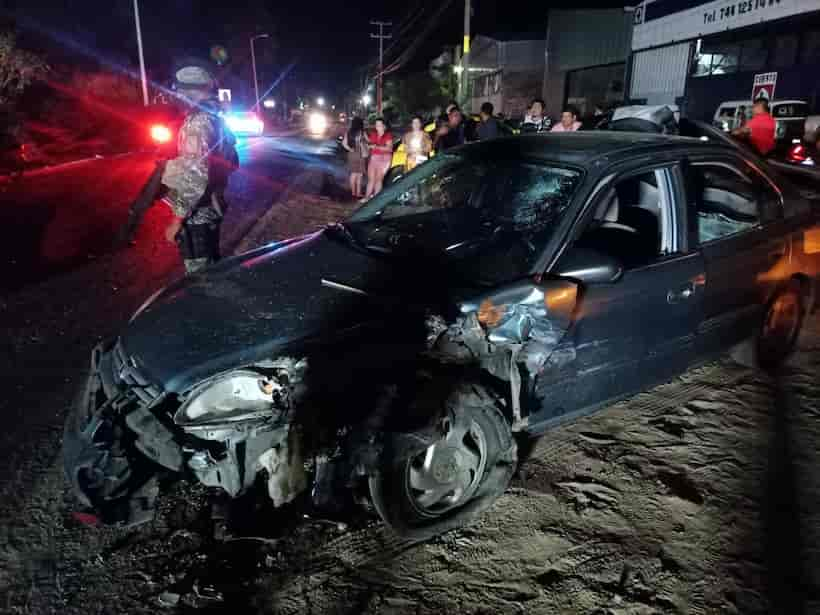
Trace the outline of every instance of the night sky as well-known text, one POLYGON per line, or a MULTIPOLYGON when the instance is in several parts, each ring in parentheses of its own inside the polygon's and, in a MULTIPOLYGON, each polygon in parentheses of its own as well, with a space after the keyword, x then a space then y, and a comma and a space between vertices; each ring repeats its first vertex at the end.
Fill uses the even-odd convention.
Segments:
MULTIPOLYGON (((247 63, 248 35, 269 31, 275 38, 257 43, 264 80, 271 81, 286 66, 295 61, 292 77, 298 87, 324 91, 331 95, 345 91, 357 83, 363 67, 377 58, 377 42, 369 37, 371 18, 401 24, 402 19, 423 11, 416 24, 396 45, 395 52, 405 48, 440 6, 440 2, 425 0, 403 2, 337 0, 332 2, 241 0, 218 2, 211 0, 140 0, 147 63, 152 76, 159 80, 166 78, 174 61, 183 56, 207 57, 210 46, 218 43, 229 48, 238 64, 247 63)), ((78 54, 132 67, 137 58, 131 0, 0 0, 0 10, 6 18, 15 21, 24 38, 39 47, 48 46, 50 58, 63 56, 70 62, 78 54)), ((526 32, 537 38, 545 34, 549 6, 579 6, 578 2, 563 0, 549 4, 538 2, 510 3, 499 0, 475 0, 473 32, 482 34, 526 32)), ((442 14, 427 40, 406 64, 405 70, 423 70, 431 59, 440 53, 444 45, 455 45, 461 40, 463 1, 454 0, 442 14)), ((608 0, 581 0, 585 6, 619 6, 623 3, 608 0)), ((388 62, 396 55, 392 53, 385 58, 388 62)))

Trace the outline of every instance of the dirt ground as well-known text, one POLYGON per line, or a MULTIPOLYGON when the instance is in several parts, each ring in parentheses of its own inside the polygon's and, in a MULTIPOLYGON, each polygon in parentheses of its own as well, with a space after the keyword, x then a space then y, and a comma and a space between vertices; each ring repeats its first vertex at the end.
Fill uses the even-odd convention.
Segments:
MULTIPOLYGON (((350 515, 334 520, 307 518, 301 503, 276 511, 250 498, 225 528, 207 505, 203 489, 189 485, 167 486, 155 521, 133 530, 92 528, 78 521, 62 476, 60 446, 63 417, 94 338, 111 334, 176 265, 167 245, 147 242, 138 249, 157 254, 150 277, 137 269, 134 253, 99 263, 0 302, 9 322, 0 371, 18 375, 8 385, 3 417, 15 424, 1 430, 0 481, 0 613, 27 614, 223 613, 310 614, 536 613, 638 615, 657 613, 820 614, 820 422, 820 313, 808 320, 796 354, 778 374, 768 374, 724 360, 691 370, 676 380, 521 445, 522 465, 507 493, 474 525, 422 544, 399 540, 371 517, 350 515)), ((270 210, 263 226, 302 233, 329 219, 312 219, 325 209, 331 217, 345 214, 316 199, 308 219, 295 219, 288 207, 270 210)), ((241 242, 244 249, 272 240, 278 233, 256 229, 241 242)))
POLYGON ((780 373, 771 376, 726 360, 689 371, 676 380, 546 435, 533 446, 509 490, 477 524, 429 542, 414 544, 398 539, 374 520, 356 519, 334 522, 304 518, 298 506, 285 511, 249 510, 242 531, 219 541, 202 490, 189 486, 171 488, 154 523, 134 530, 92 529, 73 519, 56 449, 41 466, 38 482, 28 492, 3 502, 0 541, 0 611, 11 613, 154 613, 158 611, 212 613, 594 613, 619 615, 661 613, 820 613, 820 453, 817 446, 820 411, 820 317, 809 320, 797 353, 780 373))

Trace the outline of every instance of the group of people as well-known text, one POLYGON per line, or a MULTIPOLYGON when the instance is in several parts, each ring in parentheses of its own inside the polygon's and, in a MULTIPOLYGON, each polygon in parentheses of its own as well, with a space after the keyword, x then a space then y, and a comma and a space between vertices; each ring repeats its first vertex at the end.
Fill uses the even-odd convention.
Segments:
MULTIPOLYGON (((432 138, 424 129, 423 116, 417 115, 412 118, 410 129, 402 137, 406 155, 403 171, 407 172, 430 157, 432 151, 443 151, 470 141, 493 139, 502 134, 491 102, 482 103, 477 124, 467 120, 456 102, 451 101, 437 121, 432 138)), ((349 129, 343 137, 342 144, 347 153, 350 188, 353 197, 365 201, 381 191, 391 164, 394 138, 384 118, 379 117, 374 122, 372 130, 366 132, 363 120, 354 116, 349 129), (362 184, 366 173, 367 185, 363 192, 362 184)), ((570 106, 562 111, 560 122, 553 125, 552 120, 544 114, 545 104, 542 99, 534 99, 529 107, 521 129, 525 132, 562 132, 575 131, 581 128, 577 110, 570 106)))

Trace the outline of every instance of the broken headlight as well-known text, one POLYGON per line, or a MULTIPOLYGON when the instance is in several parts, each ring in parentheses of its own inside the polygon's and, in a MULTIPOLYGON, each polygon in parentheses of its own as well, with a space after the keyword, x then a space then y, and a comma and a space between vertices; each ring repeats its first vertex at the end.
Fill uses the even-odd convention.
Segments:
POLYGON ((176 412, 174 420, 179 426, 201 426, 240 422, 249 420, 270 418, 281 400, 284 387, 276 380, 251 370, 238 370, 216 378, 197 388, 176 412))

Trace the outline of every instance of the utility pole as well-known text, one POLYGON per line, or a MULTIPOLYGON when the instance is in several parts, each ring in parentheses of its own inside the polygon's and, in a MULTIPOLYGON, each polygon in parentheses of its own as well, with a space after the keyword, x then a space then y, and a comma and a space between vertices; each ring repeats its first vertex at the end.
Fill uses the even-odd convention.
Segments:
POLYGON ((465 108, 468 112, 470 110, 469 89, 469 68, 470 60, 469 56, 470 48, 470 32, 472 11, 471 0, 465 0, 464 23, 464 31, 462 53, 461 90, 461 96, 465 108))
POLYGON ((379 66, 377 86, 377 109, 379 114, 382 115, 383 93, 383 40, 392 38, 392 35, 384 35, 384 28, 387 27, 392 26, 392 22, 371 21, 370 25, 378 26, 379 30, 379 34, 370 33, 370 37, 379 40, 379 66))
POLYGON ((250 46, 252 63, 253 79, 254 83, 255 103, 253 108, 258 114, 259 110, 259 94, 257 73, 254 43, 257 39, 268 38, 270 34, 260 34, 250 38, 250 46))
POLYGON ((146 73, 142 39, 141 32, 141 26, 138 0, 133 0, 133 4, 137 38, 140 67, 142 91, 144 106, 149 106, 149 98, 146 73))

